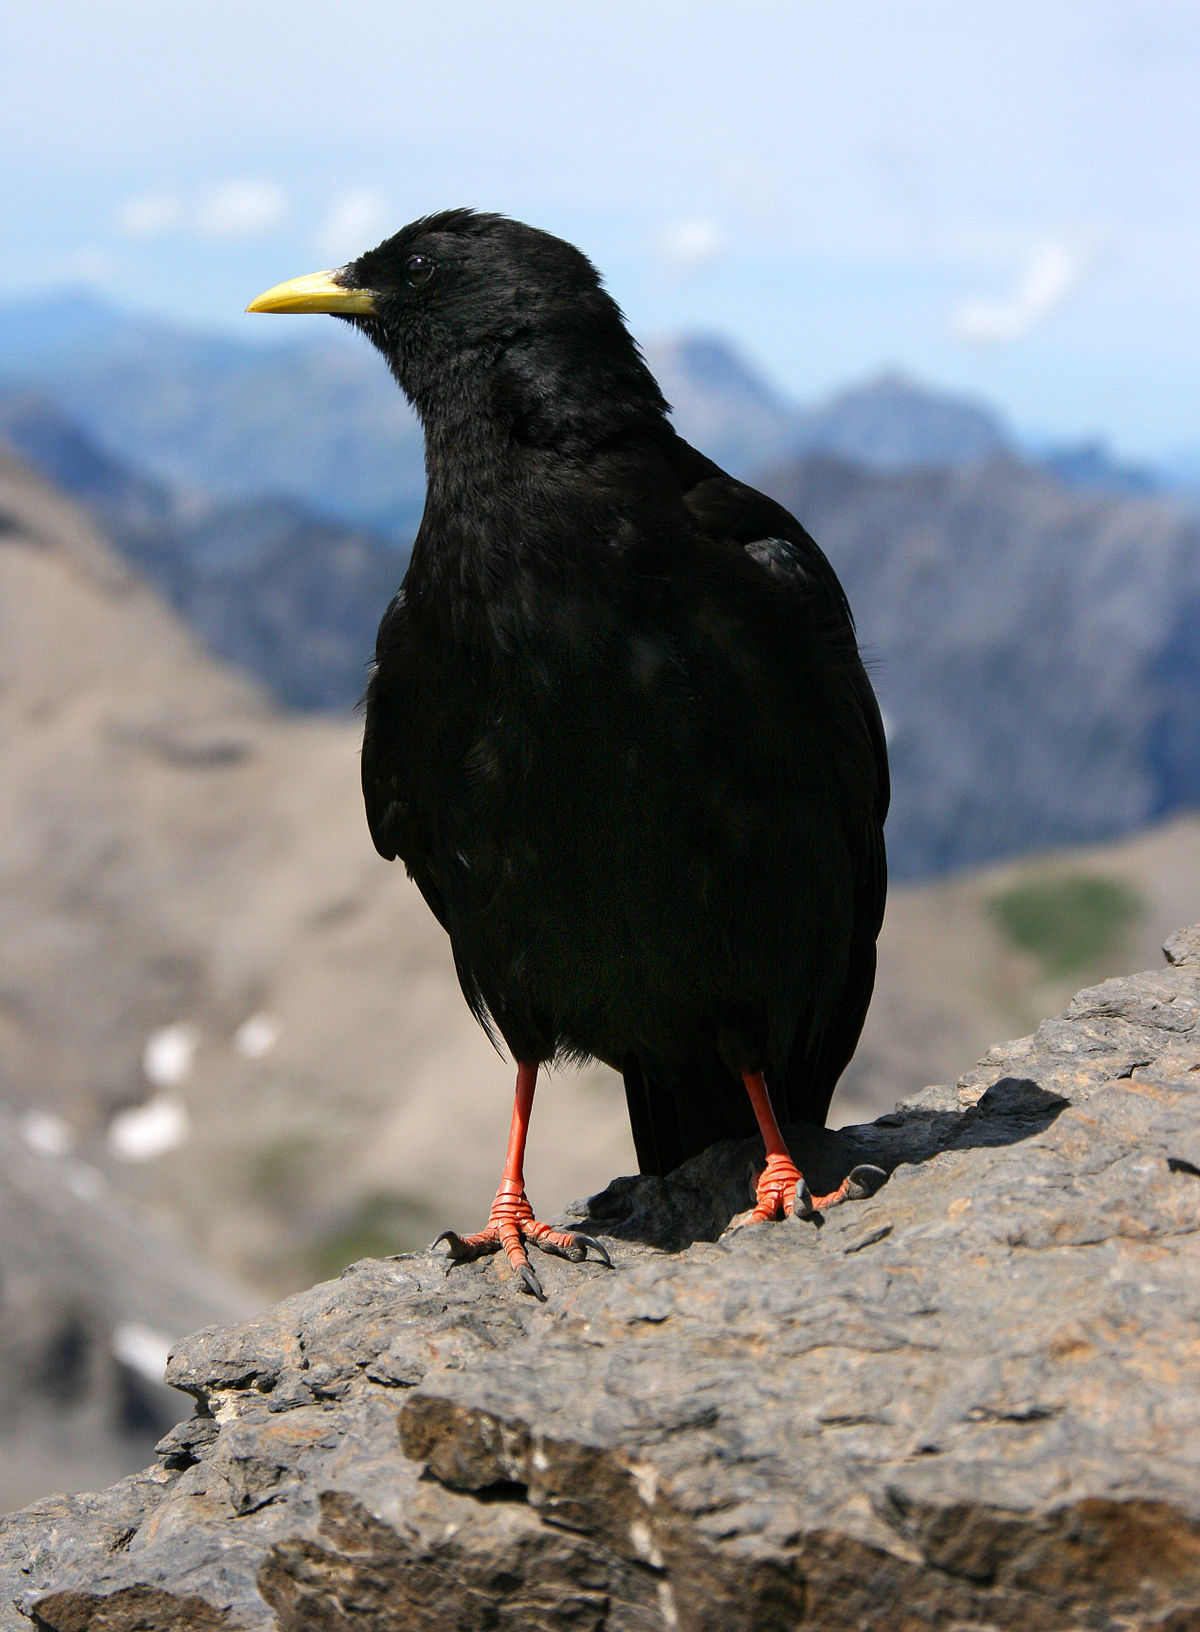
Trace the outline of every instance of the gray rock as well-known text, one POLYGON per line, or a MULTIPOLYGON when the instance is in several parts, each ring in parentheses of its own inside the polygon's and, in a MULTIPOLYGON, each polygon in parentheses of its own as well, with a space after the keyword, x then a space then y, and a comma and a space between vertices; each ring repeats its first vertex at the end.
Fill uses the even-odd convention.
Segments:
POLYGON ((48 1500, 0 1525, 1 1626, 115 1631, 440 1628, 707 1629, 1022 1628, 1022 1632, 1153 1627, 1178 1632, 1200 1624, 1200 1248, 1200 930, 1169 942, 1170 967, 1087 990, 1033 1035, 995 1050, 952 1089, 938 1088, 868 1127, 789 1133, 815 1188, 868 1161, 891 1175, 875 1196, 818 1220, 721 1235, 748 1198, 754 1144, 718 1146, 666 1179, 620 1179, 575 1213, 608 1241, 617 1269, 539 1262, 551 1302, 534 1304, 497 1260, 453 1267, 433 1252, 364 1263, 240 1326, 206 1329, 175 1349, 167 1379, 194 1397, 197 1414, 161 1441, 157 1466, 102 1495, 48 1500))

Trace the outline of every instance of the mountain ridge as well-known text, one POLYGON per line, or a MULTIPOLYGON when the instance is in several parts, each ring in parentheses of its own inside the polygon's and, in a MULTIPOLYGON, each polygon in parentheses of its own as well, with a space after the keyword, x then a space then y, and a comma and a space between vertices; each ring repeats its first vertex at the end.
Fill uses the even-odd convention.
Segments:
MULTIPOLYGON (((106 450, 174 486, 193 487, 228 500, 271 494, 292 497, 328 517, 410 542, 420 514, 424 472, 419 426, 393 383, 358 335, 329 322, 280 340, 207 333, 116 307, 92 297, 58 294, 0 303, 0 386, 45 391, 106 450)), ((812 452, 844 457, 877 469, 959 467, 1006 449, 1036 460, 1045 457, 1064 479, 1101 491, 1188 488, 1186 453, 1156 469, 1115 458, 1100 442, 1038 450, 1023 442, 986 403, 885 369, 805 404, 772 385, 721 335, 697 334, 652 341, 645 348, 684 435, 744 480, 779 459, 812 452)))

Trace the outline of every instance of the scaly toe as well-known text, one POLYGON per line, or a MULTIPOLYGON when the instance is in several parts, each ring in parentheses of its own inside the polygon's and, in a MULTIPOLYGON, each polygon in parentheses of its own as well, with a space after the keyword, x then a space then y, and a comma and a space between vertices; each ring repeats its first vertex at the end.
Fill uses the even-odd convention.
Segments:
POLYGON ((754 1208, 734 1217, 723 1233, 728 1236, 752 1225, 784 1219, 805 1221, 847 1201, 859 1201, 869 1198, 887 1181, 888 1175, 884 1170, 871 1164, 860 1164, 853 1169, 833 1193, 814 1198, 802 1175, 790 1158, 774 1154, 768 1157, 766 1167, 756 1180, 754 1208))
POLYGON ((582 1261, 586 1256, 586 1248, 578 1242, 574 1234, 558 1231, 537 1221, 531 1220, 522 1226, 522 1233, 529 1242, 547 1254, 560 1257, 575 1263, 582 1261))
POLYGON ((443 1241, 448 1245, 450 1258, 456 1262, 466 1262, 497 1252, 501 1245, 498 1232, 487 1230, 465 1237, 452 1230, 444 1230, 430 1245, 429 1251, 434 1251, 443 1241))
POLYGON ((851 1171, 834 1192, 813 1200, 812 1206, 815 1211, 822 1212, 848 1201, 857 1201, 868 1199, 886 1182, 888 1176, 885 1171, 871 1164, 860 1164, 851 1171))

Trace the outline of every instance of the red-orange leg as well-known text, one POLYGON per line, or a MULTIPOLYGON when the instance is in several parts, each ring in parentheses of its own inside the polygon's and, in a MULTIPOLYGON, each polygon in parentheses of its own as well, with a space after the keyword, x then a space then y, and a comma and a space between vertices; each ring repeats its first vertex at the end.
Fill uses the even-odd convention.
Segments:
POLYGON ((743 1078, 763 1139, 766 1152, 766 1166, 756 1182, 756 1205, 743 1222, 750 1224, 779 1219, 795 1214, 801 1217, 824 1211, 849 1199, 861 1199, 874 1191, 886 1176, 880 1169, 866 1166, 856 1167, 831 1194, 814 1198, 786 1147, 770 1099, 762 1072, 750 1072, 743 1078))
POLYGON ((538 1070, 537 1064, 518 1064, 514 1107, 504 1171, 485 1230, 464 1237, 451 1230, 444 1231, 432 1245, 447 1241, 452 1258, 461 1262, 503 1250, 525 1289, 543 1302, 546 1295, 529 1261, 525 1243, 532 1242, 542 1250, 580 1263, 590 1247, 602 1263, 611 1268, 611 1260, 602 1245, 591 1237, 575 1232, 561 1232, 536 1219, 524 1190, 523 1163, 538 1070))

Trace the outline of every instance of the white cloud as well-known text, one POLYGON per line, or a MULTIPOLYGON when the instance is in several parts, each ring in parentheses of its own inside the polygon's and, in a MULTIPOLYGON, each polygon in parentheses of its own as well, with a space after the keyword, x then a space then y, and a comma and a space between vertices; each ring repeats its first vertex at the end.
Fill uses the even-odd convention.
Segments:
POLYGON ((709 218, 689 218, 666 223, 655 235, 654 248, 660 259, 680 270, 692 270, 708 264, 720 255, 725 246, 725 237, 718 225, 709 218))
POLYGON ((973 296, 959 302, 950 313, 950 328, 960 339, 981 344, 998 344, 1022 338, 1061 306, 1082 281, 1095 262, 1098 247, 1093 239, 1059 239, 1046 241, 1034 250, 1023 273, 1008 293, 998 297, 973 296))
POLYGON ((129 197, 117 208, 115 219, 117 230, 125 237, 138 240, 153 239, 171 234, 180 228, 184 219, 184 207, 177 196, 168 191, 129 197))
POLYGON ((249 179, 226 181, 210 190, 201 203, 198 219, 199 229, 204 236, 223 239, 257 236, 270 230, 282 221, 286 208, 286 200, 281 190, 273 183, 249 179))
POLYGON ((146 241, 188 232, 215 239, 229 239, 259 235, 278 225, 286 213, 286 199, 281 189, 271 182, 243 178, 227 180, 212 187, 201 196, 187 199, 167 189, 129 197, 118 206, 113 220, 118 233, 129 240, 146 241))
POLYGON ((386 233, 388 222, 388 206, 381 193, 371 188, 358 188, 339 199, 320 226, 316 238, 318 252, 332 264, 341 264, 371 247, 386 233))

